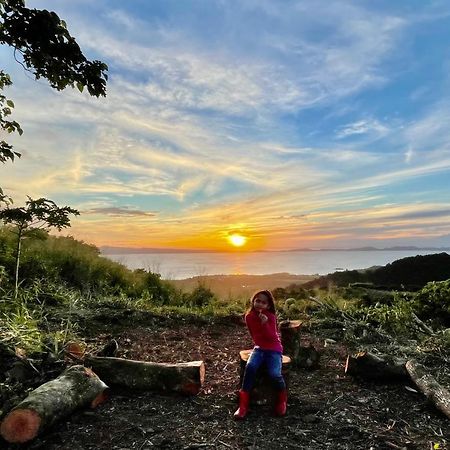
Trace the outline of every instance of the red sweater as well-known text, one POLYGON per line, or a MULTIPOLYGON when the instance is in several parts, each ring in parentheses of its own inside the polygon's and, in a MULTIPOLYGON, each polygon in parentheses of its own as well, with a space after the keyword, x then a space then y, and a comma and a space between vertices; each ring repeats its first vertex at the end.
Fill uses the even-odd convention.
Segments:
POLYGON ((278 351, 282 353, 283 349, 277 329, 277 322, 275 314, 268 311, 261 313, 268 317, 268 321, 264 324, 262 323, 258 312, 253 310, 246 314, 245 319, 247 326, 255 345, 256 346, 264 350, 278 351))

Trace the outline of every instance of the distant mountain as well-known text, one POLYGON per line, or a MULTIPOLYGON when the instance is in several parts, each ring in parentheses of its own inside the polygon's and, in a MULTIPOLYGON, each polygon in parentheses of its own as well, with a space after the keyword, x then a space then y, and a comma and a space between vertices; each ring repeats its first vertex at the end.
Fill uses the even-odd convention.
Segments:
MULTIPOLYGON (((252 253, 305 252, 327 252, 334 251, 339 252, 346 251, 350 252, 357 251, 433 251, 437 252, 450 251, 450 247, 428 247, 406 246, 398 246, 379 248, 369 246, 364 247, 350 248, 323 248, 319 249, 305 248, 299 248, 284 250, 256 250, 252 253)), ((135 248, 125 247, 103 246, 100 249, 101 253, 106 255, 129 254, 173 253, 218 253, 218 250, 198 249, 185 249, 163 248, 135 248)))
POLYGON ((427 255, 419 255, 411 257, 402 258, 384 266, 371 268, 364 270, 348 270, 336 272, 318 278, 301 286, 308 289, 317 288, 324 288, 330 285, 341 286, 346 286, 351 283, 370 283, 374 285, 381 286, 391 289, 400 289, 404 288, 410 290, 419 289, 425 285, 428 281, 440 281, 450 279, 450 255, 447 253, 438 253, 427 255))
POLYGON ((396 246, 380 248, 375 247, 371 246, 363 246, 365 247, 347 248, 322 248, 318 249, 304 248, 300 248, 285 250, 287 252, 301 252, 310 251, 314 252, 327 251, 390 251, 435 251, 440 252, 445 251, 449 251, 450 247, 428 247, 406 246, 396 246))
POLYGON ((211 250, 193 249, 183 249, 161 248, 135 248, 123 247, 101 246, 100 249, 101 253, 106 255, 137 254, 162 253, 214 253, 216 252, 211 250))

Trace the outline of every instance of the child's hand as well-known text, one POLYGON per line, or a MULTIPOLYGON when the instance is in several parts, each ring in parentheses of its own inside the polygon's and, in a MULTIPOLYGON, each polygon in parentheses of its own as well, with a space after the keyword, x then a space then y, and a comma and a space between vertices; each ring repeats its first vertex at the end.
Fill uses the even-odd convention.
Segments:
POLYGON ((262 324, 263 324, 267 323, 268 319, 268 318, 264 313, 263 315, 260 311, 259 316, 260 319, 262 324))

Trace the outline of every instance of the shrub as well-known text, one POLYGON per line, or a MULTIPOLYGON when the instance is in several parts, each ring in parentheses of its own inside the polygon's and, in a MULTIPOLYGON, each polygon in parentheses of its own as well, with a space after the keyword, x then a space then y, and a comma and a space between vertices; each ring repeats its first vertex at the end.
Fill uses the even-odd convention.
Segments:
POLYGON ((445 281, 438 281, 427 283, 416 295, 414 302, 418 314, 423 320, 431 319, 441 325, 448 327, 450 326, 450 279, 445 281))
MULTIPOLYGON (((70 288, 75 288, 85 295, 90 296, 108 295, 106 296, 122 295, 135 299, 145 298, 149 301, 159 304, 167 304, 171 301, 173 294, 171 287, 160 279, 160 275, 143 270, 130 270, 122 264, 113 261, 101 256, 99 251, 96 247, 76 240, 71 237, 61 237, 47 236, 46 240, 30 238, 24 240, 20 275, 20 283, 23 288, 32 287, 36 280, 43 280, 47 283, 62 283, 70 288)), ((7 276, 4 280, 11 278, 14 273, 13 242, 9 229, 4 227, 0 229, 0 249, 4 248, 4 253, 0 252, 0 266, 5 267, 4 271, 7 276)))
POLYGON ((215 300, 215 294, 208 288, 203 285, 199 284, 193 291, 185 295, 185 300, 187 304, 193 307, 203 307, 207 305, 212 304, 215 300))

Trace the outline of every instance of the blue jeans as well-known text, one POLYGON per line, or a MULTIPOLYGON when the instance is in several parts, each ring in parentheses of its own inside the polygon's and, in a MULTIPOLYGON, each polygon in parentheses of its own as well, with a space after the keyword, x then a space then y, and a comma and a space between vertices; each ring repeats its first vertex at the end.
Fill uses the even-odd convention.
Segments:
POLYGON ((249 392, 253 387, 255 382, 256 374, 259 368, 264 364, 266 368, 268 376, 270 377, 276 390, 283 390, 287 388, 283 377, 281 373, 282 365, 282 353, 277 351, 265 350, 255 347, 252 352, 247 362, 245 370, 241 390, 249 392))

